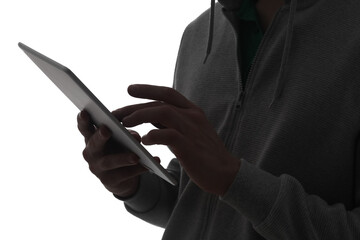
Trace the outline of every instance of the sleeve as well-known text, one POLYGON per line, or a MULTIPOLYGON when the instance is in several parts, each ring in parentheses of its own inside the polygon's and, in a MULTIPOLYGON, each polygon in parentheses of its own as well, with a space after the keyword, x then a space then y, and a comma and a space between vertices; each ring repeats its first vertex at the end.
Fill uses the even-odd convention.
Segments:
MULTIPOLYGON (((126 209, 129 212, 135 216, 145 221, 160 227, 165 227, 171 214, 173 209, 176 202, 178 191, 178 187, 171 185, 154 174, 146 173, 140 176, 140 182, 139 187, 136 193, 131 197, 126 199, 122 199, 116 196, 115 197, 123 201, 126 209)), ((180 167, 178 161, 174 158, 170 163, 167 169, 175 178, 175 179, 179 180, 180 172, 180 167)))
MULTIPOLYGON (((179 186, 175 187, 153 174, 147 173, 141 175, 139 187, 135 195, 127 199, 123 199, 114 195, 118 199, 123 201, 128 212, 145 221, 160 227, 165 227, 176 203, 179 189, 179 186)), ((173 159, 170 163, 167 169, 174 177, 180 183, 180 165, 177 159, 173 159)), ((183 40, 188 28, 191 24, 188 25, 184 31, 180 42, 179 53, 182 51, 183 40)), ((178 53, 174 74, 174 86, 175 84, 178 66, 178 61, 179 55, 178 53)))
POLYGON ((278 177, 272 175, 243 160, 241 167, 234 181, 224 196, 219 198, 247 217, 251 222, 255 230, 267 240, 290 239, 294 240, 323 239, 332 240, 345 239, 349 240, 356 239, 360 239, 360 208, 355 208, 348 211, 343 204, 328 205, 324 200, 317 196, 307 194, 300 183, 294 178, 288 175, 282 175, 278 177))

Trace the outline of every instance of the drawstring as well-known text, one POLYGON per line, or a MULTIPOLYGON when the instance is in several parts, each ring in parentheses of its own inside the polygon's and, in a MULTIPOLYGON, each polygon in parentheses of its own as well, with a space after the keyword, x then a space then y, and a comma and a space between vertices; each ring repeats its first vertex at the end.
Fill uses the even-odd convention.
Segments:
POLYGON ((212 46, 213 34, 214 26, 215 8, 215 0, 211 0, 211 12, 210 19, 209 34, 208 39, 207 50, 205 58, 203 62, 203 64, 205 64, 209 55, 210 55, 212 46))
POLYGON ((293 27, 297 4, 297 0, 293 0, 291 1, 290 10, 290 14, 287 28, 285 44, 279 73, 277 79, 277 83, 274 95, 271 103, 269 106, 270 109, 276 100, 281 96, 286 80, 284 77, 285 72, 285 68, 289 57, 292 40, 293 34, 293 27))

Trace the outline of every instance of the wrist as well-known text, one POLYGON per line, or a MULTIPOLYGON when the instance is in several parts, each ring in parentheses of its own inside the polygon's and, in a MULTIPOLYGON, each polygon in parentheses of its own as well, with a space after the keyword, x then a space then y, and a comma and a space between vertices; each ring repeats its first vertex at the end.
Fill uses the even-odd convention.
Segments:
POLYGON ((225 168, 223 180, 223 186, 219 194, 221 197, 224 196, 234 181, 238 172, 239 172, 241 165, 241 160, 239 159, 237 159, 231 156, 231 160, 227 167, 225 168))

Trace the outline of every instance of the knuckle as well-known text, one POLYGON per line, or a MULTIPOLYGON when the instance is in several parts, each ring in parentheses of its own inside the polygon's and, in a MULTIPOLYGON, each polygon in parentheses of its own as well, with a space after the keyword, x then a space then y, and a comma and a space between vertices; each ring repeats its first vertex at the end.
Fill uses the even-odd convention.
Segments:
POLYGON ((195 109, 192 109, 189 113, 192 119, 196 122, 202 122, 205 118, 206 120, 205 113, 202 109, 198 108, 193 108, 195 109))
POLYGON ((176 130, 172 129, 169 129, 166 136, 166 141, 167 141, 171 143, 177 142, 175 141, 179 138, 179 134, 176 130))
POLYGON ((164 88, 164 96, 167 98, 172 97, 174 94, 174 90, 171 88, 164 88))
POLYGON ((178 118, 176 116, 177 113, 173 106, 167 105, 165 105, 163 109, 162 116, 164 116, 168 121, 171 120, 177 120, 174 118, 178 118))
POLYGON ((99 135, 98 131, 96 135, 92 136, 89 140, 87 144, 87 148, 92 150, 97 149, 98 144, 99 146, 99 141, 100 141, 98 137, 97 136, 99 135))

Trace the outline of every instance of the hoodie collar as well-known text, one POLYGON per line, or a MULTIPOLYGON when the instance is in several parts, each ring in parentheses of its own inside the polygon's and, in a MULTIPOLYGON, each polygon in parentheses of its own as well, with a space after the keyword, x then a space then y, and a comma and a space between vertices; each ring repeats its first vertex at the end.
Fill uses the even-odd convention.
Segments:
MULTIPOLYGON (((280 67, 276 81, 276 87, 271 104, 270 103, 269 108, 273 105, 275 101, 281 97, 282 91, 287 80, 286 75, 286 69, 291 47, 293 34, 294 21, 296 13, 297 5, 298 5, 297 0, 285 0, 285 5, 290 5, 290 11, 287 24, 286 33, 285 43, 284 45, 282 59, 280 67)), ((205 64, 211 52, 212 45, 214 24, 215 12, 215 0, 211 0, 210 22, 209 27, 209 32, 207 48, 206 55, 203 63, 205 64)), ((241 6, 243 0, 217 0, 226 10, 230 11, 234 11, 238 10, 241 6)))
MULTIPOLYGON (((208 40, 207 49, 204 61, 203 60, 203 64, 205 64, 211 52, 213 36, 214 21, 215 15, 215 0, 211 0, 210 18, 209 29, 209 33, 208 40)), ((226 9, 230 11, 235 11, 241 8, 242 0, 218 0, 219 3, 226 9)))

